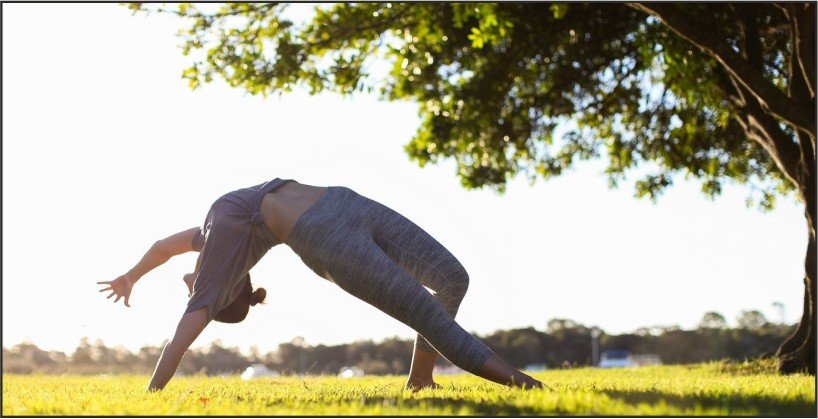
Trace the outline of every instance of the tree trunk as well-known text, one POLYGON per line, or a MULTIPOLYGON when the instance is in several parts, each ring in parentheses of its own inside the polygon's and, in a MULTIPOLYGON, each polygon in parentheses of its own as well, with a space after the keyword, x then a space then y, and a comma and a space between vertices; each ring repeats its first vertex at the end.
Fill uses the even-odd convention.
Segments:
POLYGON ((807 138, 802 137, 802 148, 806 153, 802 154, 802 160, 799 165, 799 188, 805 203, 805 209, 809 238, 805 260, 804 295, 804 310, 797 329, 780 347, 777 354, 780 361, 779 367, 781 372, 789 373, 806 371, 814 375, 816 371, 816 211, 816 180, 815 157, 814 151, 809 146, 805 147, 809 143, 807 138))
MULTIPOLYGON (((796 183, 805 202, 805 213, 809 235, 807 253, 805 258, 804 297, 804 305, 802 317, 796 330, 781 346, 778 351, 780 372, 788 373, 806 371, 814 375, 816 370, 816 204, 816 157, 815 134, 809 135, 801 130, 797 132, 800 153, 796 183)), ((810 103, 814 114, 815 104, 815 38, 815 6, 810 4, 787 4, 785 10, 791 26, 793 48, 790 69, 792 82, 788 93, 792 97, 804 103, 810 103)))
POLYGON ((810 302, 809 294, 805 289, 803 300, 803 309, 802 316, 798 324, 796 329, 791 336, 786 339, 780 346, 777 352, 777 356, 781 357, 785 354, 789 354, 795 352, 801 345, 803 343, 807 333, 809 324, 810 302))
POLYGON ((805 284, 804 309, 801 320, 794 334, 783 343, 778 351, 780 371, 784 373, 807 372, 814 375, 816 370, 816 316, 815 305, 816 297, 815 293, 816 287, 815 273, 816 256, 816 242, 815 235, 811 235, 807 251, 806 264, 812 266, 811 270, 808 266, 804 280, 805 284))

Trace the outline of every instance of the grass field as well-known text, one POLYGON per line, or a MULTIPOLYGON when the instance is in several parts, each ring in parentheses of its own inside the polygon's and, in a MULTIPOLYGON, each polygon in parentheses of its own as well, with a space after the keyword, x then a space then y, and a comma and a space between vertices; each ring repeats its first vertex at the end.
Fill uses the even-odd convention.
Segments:
POLYGON ((548 415, 754 415, 815 416, 815 377, 803 375, 786 376, 739 368, 727 368, 721 363, 703 365, 646 367, 638 369, 599 370, 595 369, 556 370, 532 374, 555 389, 525 391, 503 387, 469 375, 442 376, 435 379, 445 388, 411 393, 402 389, 404 378, 395 376, 342 379, 331 377, 282 377, 243 381, 237 377, 175 377, 162 392, 148 394, 142 391, 148 380, 147 376, 49 376, 3 375, 3 415, 110 415, 129 414, 152 415, 548 415))

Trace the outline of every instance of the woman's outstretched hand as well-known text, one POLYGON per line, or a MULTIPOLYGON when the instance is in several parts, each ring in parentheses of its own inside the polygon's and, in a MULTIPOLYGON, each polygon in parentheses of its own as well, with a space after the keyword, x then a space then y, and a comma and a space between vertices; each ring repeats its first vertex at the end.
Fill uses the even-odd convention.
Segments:
POLYGON ((115 295, 116 295, 115 303, 124 297, 124 302, 125 306, 130 307, 129 303, 129 299, 133 286, 136 281, 131 275, 126 273, 126 274, 120 276, 112 281, 101 281, 96 283, 106 285, 108 285, 107 288, 103 288, 98 292, 112 291, 107 297, 109 299, 115 295))

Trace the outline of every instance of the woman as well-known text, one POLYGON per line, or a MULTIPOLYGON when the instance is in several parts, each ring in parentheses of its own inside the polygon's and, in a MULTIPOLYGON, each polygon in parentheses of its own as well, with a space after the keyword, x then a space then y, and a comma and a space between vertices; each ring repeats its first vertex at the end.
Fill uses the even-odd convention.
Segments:
POLYGON ((455 322, 454 317, 468 286, 468 273, 453 255, 420 227, 386 206, 341 186, 322 187, 300 184, 292 179, 277 179, 225 194, 213 203, 201 228, 192 228, 156 242, 135 267, 115 280, 98 282, 109 286, 99 291, 109 291, 127 306, 132 287, 144 274, 176 255, 193 250, 199 252, 195 272, 184 277, 191 291, 187 307, 172 338, 164 348, 148 387, 149 391, 162 389, 174 374, 184 353, 211 320, 233 323, 243 320, 250 306, 264 300, 264 289, 252 290, 249 271, 272 246, 283 243, 289 246, 315 273, 418 331, 406 388, 414 390, 438 385, 433 381, 432 372, 438 353, 462 369, 497 383, 526 388, 541 388, 542 383, 510 366, 455 322), (434 291, 434 296, 424 286, 434 291))

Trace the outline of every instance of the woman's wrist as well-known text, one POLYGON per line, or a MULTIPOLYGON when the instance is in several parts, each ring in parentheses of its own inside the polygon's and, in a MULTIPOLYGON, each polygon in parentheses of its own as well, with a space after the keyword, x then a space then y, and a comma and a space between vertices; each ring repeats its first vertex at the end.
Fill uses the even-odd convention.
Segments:
POLYGON ((130 278, 130 279, 132 283, 135 283, 144 275, 135 269, 137 268, 135 267, 131 269, 125 274, 130 278))
POLYGON ((126 273, 132 278, 134 283, 138 281, 143 276, 148 272, 168 261, 171 256, 164 249, 160 242, 157 242, 149 249, 138 263, 126 273))

